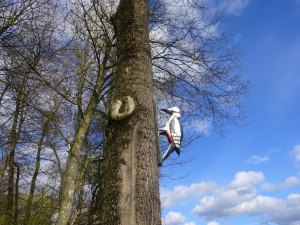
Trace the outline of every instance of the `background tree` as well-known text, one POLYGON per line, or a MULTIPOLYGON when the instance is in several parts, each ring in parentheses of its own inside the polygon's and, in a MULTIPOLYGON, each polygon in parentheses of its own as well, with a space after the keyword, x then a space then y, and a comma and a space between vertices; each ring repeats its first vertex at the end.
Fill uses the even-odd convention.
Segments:
MULTIPOLYGON (((3 38, 1 38, 1 48, 2 52, 1 65, 1 87, 5 87, 1 90, 1 149, 2 153, 1 174, 1 188, 5 194, 7 201, 5 201, 6 209, 4 224, 18 224, 23 218, 22 208, 25 204, 19 204, 20 199, 28 197, 23 194, 26 188, 23 188, 28 176, 26 167, 32 159, 27 149, 34 150, 36 142, 35 137, 39 137, 40 125, 37 118, 40 117, 47 105, 39 105, 40 101, 41 93, 45 91, 43 83, 38 82, 35 76, 37 70, 41 70, 40 65, 49 59, 51 55, 49 47, 52 39, 53 29, 53 22, 51 13, 53 9, 53 5, 48 1, 28 1, 20 2, 10 1, 5 3, 6 13, 11 12, 19 12, 19 14, 11 16, 18 16, 18 20, 3 32, 3 38), (2 183, 5 174, 5 170, 7 175, 2 183)), ((29 200, 27 206, 31 209, 33 198, 32 188, 35 188, 35 184, 31 187, 29 200)), ((43 146, 42 140, 37 148, 39 152, 43 146)), ((40 162, 38 158, 36 162, 40 162)))

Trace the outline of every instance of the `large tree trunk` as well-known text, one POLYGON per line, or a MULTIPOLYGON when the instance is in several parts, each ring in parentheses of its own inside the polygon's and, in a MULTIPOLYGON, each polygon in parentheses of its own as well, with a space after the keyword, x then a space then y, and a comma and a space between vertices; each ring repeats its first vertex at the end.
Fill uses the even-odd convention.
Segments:
POLYGON ((117 32, 117 42, 118 64, 117 73, 113 81, 113 88, 114 94, 109 117, 108 125, 106 129, 106 140, 104 154, 104 161, 102 166, 100 219, 102 225, 157 225, 161 224, 158 177, 158 161, 156 140, 157 136, 155 129, 156 119, 154 111, 151 56, 148 35, 148 6, 146 0, 121 0, 114 21, 117 32))

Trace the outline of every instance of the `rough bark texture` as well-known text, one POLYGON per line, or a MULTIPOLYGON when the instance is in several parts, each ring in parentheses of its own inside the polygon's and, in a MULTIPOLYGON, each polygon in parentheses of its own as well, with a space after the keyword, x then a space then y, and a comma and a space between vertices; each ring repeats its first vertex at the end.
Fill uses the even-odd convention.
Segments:
POLYGON ((148 36, 148 12, 146 0, 121 0, 119 7, 114 19, 117 32, 117 41, 118 63, 117 74, 113 81, 114 90, 113 103, 121 101, 121 105, 119 109, 119 114, 125 114, 125 117, 117 120, 109 118, 108 125, 106 131, 106 140, 101 177, 101 198, 100 216, 102 225, 160 225, 161 223, 158 178, 156 134, 155 129, 156 119, 153 104, 153 95, 152 74, 150 52, 148 36), (135 106, 133 112, 127 116, 124 111, 131 107, 128 100, 128 95, 134 100, 135 106))

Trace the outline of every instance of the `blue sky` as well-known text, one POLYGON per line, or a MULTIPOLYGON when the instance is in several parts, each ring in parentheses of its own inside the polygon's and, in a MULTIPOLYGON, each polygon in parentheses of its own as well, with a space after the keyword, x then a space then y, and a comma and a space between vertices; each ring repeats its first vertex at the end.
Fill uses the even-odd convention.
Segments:
POLYGON ((161 197, 163 208, 164 225, 253 225, 257 224, 282 225, 300 225, 300 219, 300 108, 300 0, 229 0, 225 1, 215 1, 215 7, 224 7, 225 15, 218 29, 230 35, 232 40, 243 52, 241 63, 242 75, 251 81, 251 88, 248 96, 243 98, 243 103, 248 116, 241 126, 229 126, 224 137, 211 131, 207 136, 196 141, 184 149, 181 159, 191 162, 166 168, 163 172, 169 176, 161 179, 161 197))

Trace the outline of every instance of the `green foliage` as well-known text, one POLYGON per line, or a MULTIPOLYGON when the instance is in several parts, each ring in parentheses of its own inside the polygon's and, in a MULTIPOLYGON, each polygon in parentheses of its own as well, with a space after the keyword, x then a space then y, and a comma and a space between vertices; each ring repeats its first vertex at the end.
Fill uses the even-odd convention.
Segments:
MULTIPOLYGON (((51 225, 51 217, 55 211, 56 209, 56 205, 52 198, 46 194, 47 193, 43 190, 36 194, 33 200, 33 204, 31 214, 28 225, 51 225)), ((27 193, 21 193, 19 197, 19 216, 18 220, 19 224, 23 224, 26 208, 27 203, 28 195, 27 193)), ((5 203, 7 195, 1 195, 0 200, 1 198, 0 211, 0 225, 5 225, 4 221, 6 214, 5 203)))

